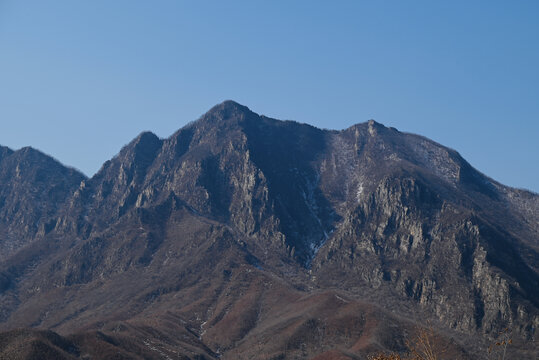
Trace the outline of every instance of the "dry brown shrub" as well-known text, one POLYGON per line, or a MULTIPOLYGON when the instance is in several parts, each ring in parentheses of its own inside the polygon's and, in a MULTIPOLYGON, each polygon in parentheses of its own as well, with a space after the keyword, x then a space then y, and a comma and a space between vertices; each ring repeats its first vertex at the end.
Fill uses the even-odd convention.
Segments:
POLYGON ((447 349, 443 348, 436 343, 433 329, 429 326, 428 328, 422 328, 418 329, 417 334, 412 341, 407 342, 407 345, 410 351, 410 360, 442 360, 441 356, 445 353, 447 349))
POLYGON ((372 355, 368 357, 368 360, 406 360, 402 358, 401 357, 401 356, 397 354, 378 354, 376 355, 372 355))
POLYGON ((513 340, 512 339, 512 330, 508 328, 500 332, 497 337, 495 342, 488 348, 489 359, 498 359, 503 360, 505 359, 508 345, 512 344, 513 340))
POLYGON ((372 355, 367 359, 372 360, 442 360, 442 356, 446 351, 446 349, 441 347, 435 340, 435 336, 432 327, 422 328, 418 329, 416 335, 411 339, 406 342, 409 352, 406 356, 402 357, 401 355, 393 353, 391 354, 382 354, 372 355))

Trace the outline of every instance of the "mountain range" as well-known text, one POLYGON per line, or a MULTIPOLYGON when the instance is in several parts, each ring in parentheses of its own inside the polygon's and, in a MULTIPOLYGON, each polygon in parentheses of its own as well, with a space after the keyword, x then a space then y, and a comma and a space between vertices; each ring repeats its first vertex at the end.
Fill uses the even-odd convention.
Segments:
POLYGON ((233 101, 224 101, 165 140, 146 131, 125 146, 91 178, 30 147, 15 151, 0 146, 0 359, 361 359, 379 351, 405 352, 407 342, 419 328, 428 328, 438 345, 447 349, 448 359, 486 359, 488 347, 505 328, 511 332, 512 344, 507 349, 515 358, 535 359, 539 351, 537 328, 539 324, 539 194, 505 186, 474 169, 458 152, 421 136, 401 132, 371 120, 340 131, 319 129, 310 125, 264 117, 233 101))

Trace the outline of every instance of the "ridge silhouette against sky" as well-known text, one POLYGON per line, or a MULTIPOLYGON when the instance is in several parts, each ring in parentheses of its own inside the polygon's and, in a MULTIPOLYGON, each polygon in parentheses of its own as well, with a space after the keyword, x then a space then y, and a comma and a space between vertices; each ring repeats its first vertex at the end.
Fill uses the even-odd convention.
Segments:
POLYGON ((459 151, 473 166, 504 184, 539 191, 539 101, 539 4, 535 1, 504 2, 500 1, 406 2, 397 1, 379 2, 342 1, 337 4, 307 1, 236 1, 225 4, 218 1, 184 2, 105 1, 99 0, 89 2, 0 0, 0 144, 16 149, 29 144, 90 175, 139 132, 148 129, 165 138, 224 99, 234 99, 256 112, 281 119, 291 119, 325 128, 341 129, 372 118, 386 125, 424 135, 459 151))

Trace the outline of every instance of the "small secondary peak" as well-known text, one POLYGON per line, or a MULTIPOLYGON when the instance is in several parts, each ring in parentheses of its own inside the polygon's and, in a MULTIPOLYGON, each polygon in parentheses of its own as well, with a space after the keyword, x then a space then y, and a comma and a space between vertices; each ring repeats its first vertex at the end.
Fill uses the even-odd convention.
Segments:
POLYGON ((368 131, 370 135, 375 135, 377 130, 380 129, 385 129, 385 127, 384 125, 379 123, 372 119, 371 119, 367 121, 368 127, 368 131))
POLYGON ((154 142, 160 140, 158 136, 152 132, 150 131, 144 131, 139 134, 136 139, 137 142, 146 142, 150 141, 154 142))
POLYGON ((49 155, 47 155, 40 151, 30 146, 27 146, 23 147, 14 152, 16 154, 20 156, 34 156, 45 157, 49 157, 49 155))
POLYGON ((138 135, 138 136, 122 149, 122 153, 134 151, 136 153, 143 153, 148 152, 152 153, 156 152, 158 148, 160 148, 162 144, 162 140, 155 134, 149 131, 144 131, 138 135))

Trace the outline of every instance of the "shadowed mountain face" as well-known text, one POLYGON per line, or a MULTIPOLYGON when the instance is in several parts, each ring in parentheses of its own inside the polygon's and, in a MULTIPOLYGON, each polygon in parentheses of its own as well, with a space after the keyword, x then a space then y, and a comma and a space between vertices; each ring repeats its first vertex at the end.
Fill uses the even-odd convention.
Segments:
POLYGON ((0 147, 0 328, 6 331, 23 327, 45 329, 3 333, 6 350, 30 360, 33 346, 41 346, 66 358, 109 358, 113 352, 121 358, 182 358, 355 359, 377 350, 404 351, 407 335, 429 320, 439 342, 448 345, 455 358, 474 358, 505 327, 512 328, 515 343, 512 350, 521 358, 534 358, 539 322, 539 196, 503 186, 473 169, 458 153, 422 137, 387 128, 371 120, 342 131, 321 130, 308 125, 259 116, 243 106, 228 100, 165 140, 145 132, 128 144, 90 180, 29 147, 15 152, 0 147))
POLYGON ((48 156, 29 147, 21 149, 15 152, 5 147, 0 147, 0 260, 4 260, 25 245, 53 230, 56 224, 54 220, 61 208, 71 196, 85 176, 73 169, 67 168, 48 156))

